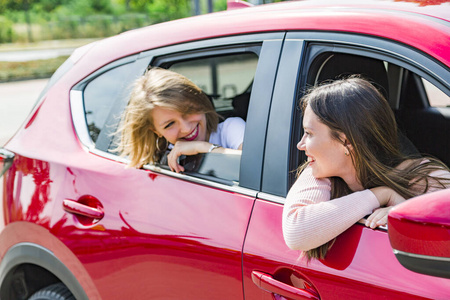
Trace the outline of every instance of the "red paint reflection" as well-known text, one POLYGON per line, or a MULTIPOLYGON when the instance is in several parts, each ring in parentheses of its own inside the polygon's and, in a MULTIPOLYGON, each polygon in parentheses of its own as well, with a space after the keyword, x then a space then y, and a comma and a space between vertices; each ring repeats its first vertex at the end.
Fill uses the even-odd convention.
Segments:
POLYGON ((30 221, 48 227, 50 223, 50 216, 43 216, 43 212, 46 206, 50 201, 50 185, 52 181, 50 178, 50 168, 48 162, 28 159, 17 155, 13 165, 8 173, 5 183, 7 187, 3 190, 11 191, 16 190, 16 194, 7 194, 4 198, 7 203, 4 207, 8 207, 10 211, 4 211, 5 220, 7 224, 13 220, 23 220, 30 221), (28 176, 32 177, 33 187, 25 186, 23 179, 28 176), (24 196, 21 194, 22 188, 33 189, 31 196, 24 196))
POLYGON ((448 0, 395 0, 395 2, 408 2, 420 4, 418 5, 422 7, 425 6, 436 5, 440 5, 444 3, 449 3, 450 1, 448 0))

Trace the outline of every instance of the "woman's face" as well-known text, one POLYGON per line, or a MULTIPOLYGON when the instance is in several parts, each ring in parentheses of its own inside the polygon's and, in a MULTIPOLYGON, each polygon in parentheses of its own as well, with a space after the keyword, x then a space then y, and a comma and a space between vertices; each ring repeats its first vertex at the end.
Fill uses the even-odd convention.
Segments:
MULTIPOLYGON (((318 116, 316 115, 308 105, 305 111, 303 119, 304 134, 297 146, 298 149, 305 152, 315 178, 321 178, 337 176, 345 180, 347 179, 349 175, 354 176, 355 170, 350 155, 346 155, 351 150, 343 144, 345 143, 339 141, 332 137, 330 128, 319 120, 318 116)), ((345 141, 345 135, 342 134, 342 140, 345 141)))
POLYGON ((192 114, 184 115, 177 111, 165 108, 155 107, 152 111, 152 116, 156 133, 163 136, 169 142, 174 145, 178 140, 191 141, 206 141, 207 136, 206 125, 206 116, 204 113, 198 114, 192 114))

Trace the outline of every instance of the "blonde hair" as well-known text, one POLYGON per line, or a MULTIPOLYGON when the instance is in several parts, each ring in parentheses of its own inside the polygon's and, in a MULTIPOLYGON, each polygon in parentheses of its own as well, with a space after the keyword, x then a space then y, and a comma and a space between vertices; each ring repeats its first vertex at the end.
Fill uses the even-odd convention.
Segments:
POLYGON ((127 156, 130 160, 129 166, 134 167, 140 167, 145 164, 150 163, 154 163, 160 159, 168 143, 163 137, 158 138, 158 135, 154 132, 155 128, 153 123, 152 114, 152 110, 156 107, 165 108, 178 111, 183 114, 195 114, 204 113, 206 117, 207 128, 206 129, 208 135, 212 132, 216 131, 219 119, 211 101, 202 90, 187 78, 180 74, 161 68, 151 68, 142 76, 135 81, 128 106, 125 110, 117 133, 121 134, 120 141, 116 149, 123 156, 127 156))

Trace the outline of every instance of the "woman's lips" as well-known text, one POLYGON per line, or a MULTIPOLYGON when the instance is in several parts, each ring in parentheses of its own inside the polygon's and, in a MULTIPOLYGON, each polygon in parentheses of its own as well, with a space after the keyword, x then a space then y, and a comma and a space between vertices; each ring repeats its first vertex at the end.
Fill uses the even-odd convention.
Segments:
POLYGON ((192 131, 192 132, 183 138, 184 140, 188 141, 192 141, 196 139, 198 135, 199 131, 198 126, 200 125, 197 125, 192 131))

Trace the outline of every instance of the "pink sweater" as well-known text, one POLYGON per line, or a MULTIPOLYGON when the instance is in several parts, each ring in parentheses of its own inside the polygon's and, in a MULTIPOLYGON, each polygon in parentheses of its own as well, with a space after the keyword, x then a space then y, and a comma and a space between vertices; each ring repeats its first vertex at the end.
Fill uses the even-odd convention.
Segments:
MULTIPOLYGON (((331 188, 331 183, 328 178, 320 179, 313 178, 311 167, 307 167, 302 173, 291 188, 287 196, 283 211, 283 233, 286 244, 292 249, 306 251, 320 246, 336 237, 365 216, 371 214, 373 210, 379 207, 379 202, 373 193, 369 190, 365 190, 353 193, 336 199, 330 200, 331 188)), ((435 171, 429 175, 450 178, 450 173, 443 171, 435 171)), ((436 190, 430 187, 429 192, 436 190)))

